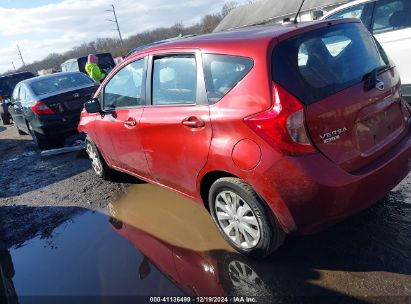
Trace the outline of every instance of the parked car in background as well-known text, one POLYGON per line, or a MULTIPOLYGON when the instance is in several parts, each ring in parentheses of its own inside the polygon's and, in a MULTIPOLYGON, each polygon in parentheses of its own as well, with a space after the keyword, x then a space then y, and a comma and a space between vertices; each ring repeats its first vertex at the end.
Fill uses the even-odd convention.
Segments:
POLYGON ((11 98, 11 104, 9 110, 19 134, 30 134, 37 145, 41 149, 56 145, 63 144, 67 136, 76 133, 81 111, 85 102, 89 100, 95 92, 98 86, 92 79, 80 72, 62 72, 49 75, 32 78, 21 82, 16 85, 11 98))
POLYGON ((400 74, 402 83, 402 94, 407 101, 411 104, 411 8, 411 0, 361 0, 354 1, 333 10, 323 17, 325 19, 356 18, 360 19, 369 30, 381 44, 387 54, 394 62, 400 74))
MULTIPOLYGON (((85 70, 85 66, 87 62, 87 56, 82 57, 70 59, 61 64, 62 73, 63 72, 74 72, 78 71, 87 74, 85 70)), ((112 70, 115 66, 116 65, 112 56, 110 53, 99 53, 101 54, 96 54, 99 60, 98 64, 103 73, 107 73, 112 70)))
POLYGON ((176 191, 199 203, 209 210, 220 232, 233 247, 244 254, 260 258, 269 254, 281 245, 287 233, 310 233, 367 208, 385 195, 408 174, 411 153, 410 113, 405 102, 400 96, 400 78, 397 69, 391 65, 382 49, 359 20, 347 19, 298 24, 258 26, 178 40, 147 48, 128 57, 112 71, 96 93, 93 100, 85 104, 78 130, 86 134, 86 148, 94 170, 100 177, 107 178, 115 169, 176 191))
POLYGON ((4 125, 10 124, 10 116, 8 110, 8 104, 13 90, 17 83, 23 80, 35 77, 34 73, 28 72, 21 72, 19 73, 15 73, 3 76, 0 76, 0 116, 2 121, 4 125))

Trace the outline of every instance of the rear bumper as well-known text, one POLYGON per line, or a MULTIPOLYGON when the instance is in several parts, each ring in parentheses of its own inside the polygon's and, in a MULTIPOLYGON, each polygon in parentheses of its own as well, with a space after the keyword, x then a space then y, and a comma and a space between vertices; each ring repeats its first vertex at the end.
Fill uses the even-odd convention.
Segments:
POLYGON ((79 120, 61 121, 51 120, 47 120, 39 121, 41 120, 36 120, 30 122, 34 131, 35 131, 46 136, 50 139, 59 139, 59 138, 77 133, 77 128, 79 120))
POLYGON ((383 156, 354 174, 345 171, 319 153, 300 157, 285 157, 264 173, 263 177, 256 186, 257 191, 265 192, 264 198, 272 208, 273 212, 278 204, 278 198, 288 209, 291 219, 280 219, 280 223, 294 223, 293 227, 284 227, 286 231, 294 231, 300 234, 306 234, 314 232, 368 208, 382 198, 402 180, 406 177, 410 170, 411 160, 411 137, 409 133, 403 140, 383 156), (268 179, 272 188, 271 195, 267 195, 267 190, 260 187, 267 187, 268 179))

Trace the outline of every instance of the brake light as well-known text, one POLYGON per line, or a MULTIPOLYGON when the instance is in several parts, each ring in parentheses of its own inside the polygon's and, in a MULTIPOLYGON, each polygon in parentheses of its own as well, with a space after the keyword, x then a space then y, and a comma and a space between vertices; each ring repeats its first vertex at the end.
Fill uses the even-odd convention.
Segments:
POLYGON ((3 98, 4 97, 0 96, 0 104, 4 103, 3 102, 3 98))
POLYGON ((41 101, 38 101, 37 103, 32 106, 32 110, 35 114, 40 115, 52 115, 56 113, 45 104, 41 101))
POLYGON ((273 107, 267 111, 250 116, 245 118, 244 121, 254 132, 270 144, 281 149, 285 153, 294 155, 314 152, 315 150, 311 143, 305 126, 304 113, 304 107, 298 100, 284 89, 273 83, 273 107))

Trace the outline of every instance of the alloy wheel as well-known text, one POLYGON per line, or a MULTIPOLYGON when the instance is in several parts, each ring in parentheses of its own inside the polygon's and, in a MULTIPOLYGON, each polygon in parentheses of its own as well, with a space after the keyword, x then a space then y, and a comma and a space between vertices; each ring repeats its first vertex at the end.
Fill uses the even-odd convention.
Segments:
POLYGON ((228 237, 238 246, 244 249, 250 249, 256 246, 260 239, 261 233, 259 225, 256 217, 250 206, 237 194, 232 191, 226 190, 219 193, 216 198, 214 207, 215 209, 215 215, 221 228, 228 237))
POLYGON ((97 175, 101 176, 102 172, 102 165, 96 150, 94 148, 90 143, 87 143, 86 151, 91 161, 92 166, 94 170, 97 175))

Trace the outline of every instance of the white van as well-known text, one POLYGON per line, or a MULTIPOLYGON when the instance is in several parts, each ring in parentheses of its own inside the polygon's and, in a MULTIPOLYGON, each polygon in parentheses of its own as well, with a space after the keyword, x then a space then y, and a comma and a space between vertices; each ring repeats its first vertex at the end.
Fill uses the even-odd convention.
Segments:
POLYGON ((395 63, 400 73, 402 84, 402 94, 407 101, 411 104, 411 0, 358 0, 339 7, 326 14, 322 19, 355 18, 361 19, 364 24, 380 43, 388 55, 395 63))

